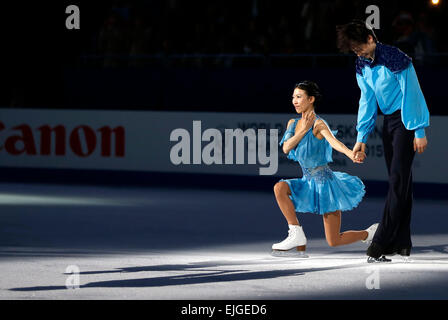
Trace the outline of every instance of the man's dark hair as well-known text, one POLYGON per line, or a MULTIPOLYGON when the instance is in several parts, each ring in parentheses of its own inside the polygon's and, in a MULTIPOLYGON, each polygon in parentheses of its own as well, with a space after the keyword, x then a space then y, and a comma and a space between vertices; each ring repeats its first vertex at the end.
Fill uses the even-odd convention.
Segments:
POLYGON ((367 43, 369 35, 373 37, 374 41, 377 42, 377 38, 374 32, 372 27, 367 26, 366 22, 359 20, 354 20, 350 22, 351 23, 336 26, 337 38, 337 46, 341 52, 345 53, 350 52, 355 45, 363 44, 367 43))

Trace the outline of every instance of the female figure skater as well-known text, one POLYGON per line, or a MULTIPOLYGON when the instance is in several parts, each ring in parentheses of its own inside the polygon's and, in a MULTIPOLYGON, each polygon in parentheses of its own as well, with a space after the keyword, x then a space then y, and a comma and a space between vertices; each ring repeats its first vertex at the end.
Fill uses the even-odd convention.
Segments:
POLYGON ((340 232, 341 222, 341 211, 351 210, 359 204, 365 193, 363 182, 357 177, 341 172, 333 172, 326 163, 332 162, 332 148, 344 154, 354 162, 361 163, 365 157, 365 153, 361 152, 356 155, 334 136, 338 131, 332 132, 325 120, 316 115, 314 111, 314 106, 321 98, 320 90, 314 82, 304 81, 295 86, 292 102, 296 111, 301 117, 288 121, 287 129, 279 144, 283 146, 283 151, 287 154, 289 159, 299 162, 303 172, 303 177, 294 179, 282 179, 274 185, 274 192, 278 205, 289 225, 289 235, 285 240, 272 246, 274 256, 283 255, 282 251, 297 249, 297 255, 307 257, 304 253, 307 241, 302 227, 297 219, 296 212, 309 212, 322 215, 324 225, 326 240, 331 247, 349 244, 357 241, 370 242, 379 224, 374 224, 365 230, 340 232))

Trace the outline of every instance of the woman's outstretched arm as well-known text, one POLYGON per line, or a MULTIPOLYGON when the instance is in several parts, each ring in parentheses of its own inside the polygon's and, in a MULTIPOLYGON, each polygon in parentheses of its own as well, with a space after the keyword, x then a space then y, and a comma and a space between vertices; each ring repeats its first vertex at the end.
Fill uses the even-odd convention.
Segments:
POLYGON ((352 150, 351 150, 347 147, 340 141, 334 136, 330 129, 325 122, 320 119, 319 118, 316 122, 316 127, 322 136, 328 141, 332 148, 344 154, 353 161, 354 161, 354 154, 352 150))

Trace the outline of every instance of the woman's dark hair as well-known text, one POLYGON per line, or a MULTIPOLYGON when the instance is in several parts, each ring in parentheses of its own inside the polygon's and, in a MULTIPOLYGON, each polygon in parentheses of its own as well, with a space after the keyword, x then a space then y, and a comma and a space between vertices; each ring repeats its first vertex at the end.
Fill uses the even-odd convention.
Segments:
POLYGON ((337 46, 341 52, 347 53, 351 51, 354 45, 363 44, 367 43, 369 34, 373 38, 376 43, 378 41, 372 27, 367 25, 365 21, 358 20, 354 20, 349 23, 344 25, 340 25, 336 26, 337 38, 337 46))
POLYGON ((316 106, 320 103, 322 99, 322 95, 320 89, 317 84, 311 81, 307 80, 306 80, 296 84, 294 89, 298 88, 306 92, 308 96, 312 96, 316 98, 313 105, 316 106))

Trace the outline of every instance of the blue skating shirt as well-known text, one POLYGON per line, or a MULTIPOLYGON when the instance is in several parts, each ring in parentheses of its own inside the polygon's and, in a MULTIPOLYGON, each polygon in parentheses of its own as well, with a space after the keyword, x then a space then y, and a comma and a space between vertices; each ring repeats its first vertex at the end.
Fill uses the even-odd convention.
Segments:
POLYGON ((375 52, 375 56, 373 61, 359 56, 356 61, 356 77, 358 85, 361 90, 357 123, 357 142, 361 142, 366 143, 368 136, 374 128, 377 114, 377 103, 383 114, 391 114, 400 109, 402 121, 407 130, 415 130, 415 137, 420 138, 426 137, 424 128, 429 126, 429 112, 422 92, 410 57, 397 48, 377 42, 375 52))

